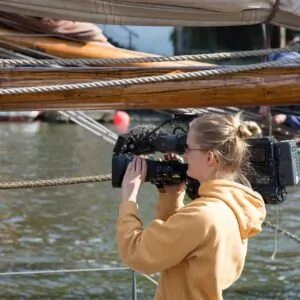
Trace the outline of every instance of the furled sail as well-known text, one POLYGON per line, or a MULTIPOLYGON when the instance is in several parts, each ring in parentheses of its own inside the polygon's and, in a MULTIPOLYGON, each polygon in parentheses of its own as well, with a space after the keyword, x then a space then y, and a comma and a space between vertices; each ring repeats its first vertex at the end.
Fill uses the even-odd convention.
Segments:
POLYGON ((100 28, 96 25, 92 23, 63 20, 44 18, 30 16, 26 16, 17 14, 9 13, 0 11, 0 25, 4 25, 8 27, 22 32, 35 33, 55 34, 59 37, 62 37, 72 39, 79 41, 87 42, 91 41, 109 44, 106 37, 103 34, 100 28))
MULTIPOLYGON (((4 40, 21 45, 23 41, 12 35, 18 35, 18 33, 24 33, 43 34, 55 37, 66 39, 73 41, 86 43, 93 42, 109 48, 114 47, 109 42, 105 35, 103 34, 101 29, 96 24, 85 22, 81 22, 38 17, 32 16, 27 16, 11 13, 4 12, 0 11, 0 42, 4 40), (8 29, 6 27, 16 30, 15 32, 8 29)), ((35 43, 39 41, 37 36, 34 43, 30 43, 26 46, 30 46, 37 48, 35 43)))
POLYGON ((29 0, 16 0, 0 1, 0 10, 7 12, 20 13, 31 16, 55 18, 59 19, 107 24, 147 25, 188 26, 221 26, 248 25, 268 22, 280 26, 296 30, 300 30, 300 0, 197 0, 128 0, 124 1, 116 0, 29 0))

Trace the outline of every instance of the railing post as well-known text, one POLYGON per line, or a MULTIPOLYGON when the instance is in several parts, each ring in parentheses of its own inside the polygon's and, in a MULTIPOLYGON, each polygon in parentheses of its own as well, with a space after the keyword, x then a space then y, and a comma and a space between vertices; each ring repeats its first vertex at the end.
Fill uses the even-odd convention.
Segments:
POLYGON ((132 300, 137 300, 137 294, 136 279, 136 272, 132 270, 132 300))

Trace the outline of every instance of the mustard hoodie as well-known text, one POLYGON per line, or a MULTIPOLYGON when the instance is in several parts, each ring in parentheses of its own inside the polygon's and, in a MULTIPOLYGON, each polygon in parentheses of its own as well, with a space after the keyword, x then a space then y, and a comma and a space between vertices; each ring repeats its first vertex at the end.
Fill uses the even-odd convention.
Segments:
POLYGON ((231 181, 221 180, 211 180, 201 184, 199 191, 200 198, 195 200, 184 206, 180 197, 176 200, 168 198, 168 194, 161 194, 157 207, 156 217, 148 227, 144 229, 142 222, 139 217, 137 205, 131 201, 121 202, 117 224, 117 243, 123 261, 132 269, 146 274, 162 272, 155 297, 156 300, 223 300, 222 291, 232 285, 240 276, 244 266, 247 249, 247 240, 261 231, 261 226, 266 214, 264 203, 262 198, 259 194, 240 184, 231 181))

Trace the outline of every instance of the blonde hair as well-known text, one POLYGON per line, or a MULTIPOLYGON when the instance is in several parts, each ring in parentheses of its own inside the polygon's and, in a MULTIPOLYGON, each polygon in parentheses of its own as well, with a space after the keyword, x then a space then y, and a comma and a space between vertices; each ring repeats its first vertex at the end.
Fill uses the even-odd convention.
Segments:
POLYGON ((195 138, 195 142, 201 146, 201 149, 213 152, 221 163, 218 172, 224 176, 231 176, 236 181, 248 186, 251 186, 245 175, 246 169, 248 167, 248 144, 245 140, 261 133, 261 130, 257 123, 250 121, 242 121, 241 112, 233 116, 214 114, 206 114, 193 120, 190 124, 190 128, 194 130, 195 138))

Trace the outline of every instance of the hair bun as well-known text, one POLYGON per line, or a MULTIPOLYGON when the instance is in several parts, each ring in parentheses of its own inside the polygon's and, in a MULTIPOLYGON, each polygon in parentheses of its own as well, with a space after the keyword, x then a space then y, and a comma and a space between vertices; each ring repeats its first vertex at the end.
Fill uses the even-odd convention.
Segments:
POLYGON ((254 136, 261 133, 261 129, 256 122, 250 121, 245 121, 237 127, 237 133, 236 131, 237 136, 243 139, 246 139, 254 136))

